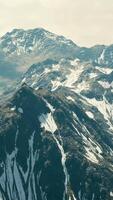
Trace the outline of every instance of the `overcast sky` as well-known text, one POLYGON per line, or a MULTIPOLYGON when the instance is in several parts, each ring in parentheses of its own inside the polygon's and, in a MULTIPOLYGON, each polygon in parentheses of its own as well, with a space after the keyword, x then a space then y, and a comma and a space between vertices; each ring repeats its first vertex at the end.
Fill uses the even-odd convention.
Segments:
POLYGON ((0 0, 0 35, 2 35, 6 32, 10 31, 14 28, 26 28, 24 29, 31 28, 42 27, 48 30, 58 34, 63 35, 73 40, 77 44, 83 46, 91 46, 99 43, 102 44, 108 44, 113 43, 113 0, 0 0))

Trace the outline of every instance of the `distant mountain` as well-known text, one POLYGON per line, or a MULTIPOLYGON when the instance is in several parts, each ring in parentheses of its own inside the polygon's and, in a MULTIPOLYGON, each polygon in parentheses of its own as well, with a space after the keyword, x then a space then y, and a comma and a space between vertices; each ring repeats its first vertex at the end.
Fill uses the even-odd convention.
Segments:
POLYGON ((17 72, 21 72, 21 73, 26 70, 29 66, 35 62, 41 61, 45 59, 46 58, 52 58, 59 59, 63 57, 74 57, 75 55, 75 51, 79 48, 70 40, 69 40, 62 36, 58 36, 55 34, 49 32, 41 28, 37 28, 39 29, 28 30, 26 31, 22 29, 15 29, 11 32, 3 36, 0 40, 0 48, 6 56, 6 60, 12 61, 13 64, 15 64, 15 68, 17 72))
POLYGON ((58 36, 55 34, 49 32, 41 28, 37 28, 39 29, 27 30, 27 31, 20 29, 15 29, 11 32, 10 33, 6 33, 3 37, 0 38, 0 78, 2 81, 0 85, 0 91, 3 92, 5 87, 6 89, 6 85, 9 85, 9 82, 17 80, 29 67, 31 65, 40 61, 42 61, 46 59, 47 58, 53 58, 58 60, 64 57, 75 57, 75 51, 79 48, 70 40, 69 40, 62 36, 58 36))
POLYGON ((27 70, 29 66, 35 63, 44 61, 46 59, 53 59, 59 61, 59 59, 64 58, 68 58, 73 59, 77 58, 81 60, 82 61, 90 61, 96 63, 97 65, 113 67, 113 45, 109 46, 100 45, 90 48, 80 47, 76 45, 73 41, 65 38, 65 37, 54 34, 42 28, 37 28, 35 29, 26 30, 20 29, 15 29, 11 32, 6 33, 3 37, 0 38, 0 51, 2 52, 3 58, 1 56, 0 61, 0 71, 2 71, 3 67, 6 66, 9 71, 9 73, 7 73, 5 69, 3 76, 7 76, 7 78, 13 78, 17 79, 20 75, 27 70))
POLYGON ((0 127, 1 125, 0 134, 0 195, 1 199, 9 200, 12 199, 24 200, 28 199, 41 200, 47 200, 91 200, 89 199, 98 200, 113 200, 113 163, 112 159, 113 153, 113 148, 112 135, 104 129, 104 126, 99 125, 98 121, 90 116, 82 108, 83 104, 80 107, 80 100, 82 103, 82 98, 75 94, 74 100, 67 91, 63 92, 63 90, 56 91, 54 94, 44 89, 39 89, 37 92, 30 88, 25 83, 7 103, 0 107, 0 127))
MULTIPOLYGON (((29 54, 42 54, 42 50, 43 51, 44 51, 43 53, 53 53, 50 51, 54 48, 55 48, 54 51, 62 50, 61 54, 62 53, 63 55, 64 53, 63 49, 68 47, 68 49, 65 49, 65 55, 66 54, 68 50, 68 54, 72 55, 73 52, 69 53, 70 48, 74 50, 74 49, 78 47, 70 40, 65 38, 65 37, 54 34, 41 28, 36 28, 38 29, 33 29, 25 31, 26 30, 20 29, 14 29, 12 32, 8 33, 1 38, 0 44, 2 49, 6 54, 10 56, 12 55, 16 55, 20 56, 24 54, 24 55, 29 54)), ((57 52, 58 53, 59 55, 59 52, 57 52)))

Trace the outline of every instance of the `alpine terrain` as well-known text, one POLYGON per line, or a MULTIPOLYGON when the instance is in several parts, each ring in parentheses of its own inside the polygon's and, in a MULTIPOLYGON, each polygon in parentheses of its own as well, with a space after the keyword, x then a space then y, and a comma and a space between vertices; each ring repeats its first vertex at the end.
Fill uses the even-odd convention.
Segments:
POLYGON ((41 28, 28 30, 16 29, 0 38, 0 134, 0 200, 113 200, 113 45, 108 46, 98 45, 90 48, 80 47, 70 40, 52 33, 41 28))

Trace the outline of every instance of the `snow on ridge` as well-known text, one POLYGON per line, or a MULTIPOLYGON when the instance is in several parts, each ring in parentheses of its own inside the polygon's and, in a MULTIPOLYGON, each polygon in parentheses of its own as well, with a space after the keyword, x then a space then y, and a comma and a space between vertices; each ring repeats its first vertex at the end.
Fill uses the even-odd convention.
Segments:
POLYGON ((22 79, 21 84, 25 83, 26 81, 26 77, 22 79))

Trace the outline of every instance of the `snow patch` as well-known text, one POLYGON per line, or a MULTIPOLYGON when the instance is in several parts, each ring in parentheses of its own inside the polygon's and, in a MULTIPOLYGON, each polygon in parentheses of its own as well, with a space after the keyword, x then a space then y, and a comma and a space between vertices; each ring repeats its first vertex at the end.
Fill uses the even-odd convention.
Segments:
POLYGON ((19 111, 22 115, 23 114, 23 110, 20 106, 18 109, 18 113, 19 111))
POLYGON ((71 73, 66 76, 67 80, 63 83, 63 86, 73 88, 73 84, 78 80, 84 69, 84 67, 82 66, 75 66, 75 69, 71 69, 70 72, 71 73))
POLYGON ((35 81, 31 84, 31 88, 32 87, 37 84, 37 81, 35 81))
POLYGON ((55 111, 54 107, 46 100, 44 99, 45 102, 48 107, 52 113, 55 111))
POLYGON ((108 75, 112 73, 113 71, 113 69, 108 68, 104 68, 103 66, 103 68, 99 67, 95 67, 97 70, 103 73, 108 75))
POLYGON ((21 84, 25 83, 26 79, 26 77, 22 79, 21 84))
POLYGON ((110 195, 112 198, 113 196, 113 192, 111 190, 110 195))
POLYGON ((9 110, 14 111, 16 110, 16 106, 13 107, 9 110))
POLYGON ((95 163, 98 164, 98 162, 99 162, 94 154, 91 149, 86 146, 85 145, 86 155, 87 159, 90 160, 90 161, 95 163))
POLYGON ((70 96, 69 96, 65 98, 68 98, 66 99, 74 102, 76 101, 70 96))
POLYGON ((101 62, 105 61, 104 60, 104 56, 106 49, 104 49, 101 54, 99 58, 98 59, 98 63, 101 64, 101 62))
POLYGON ((102 81, 98 81, 98 82, 103 88, 108 89, 111 87, 113 87, 113 81, 111 84, 108 82, 102 81))
POLYGON ((71 60, 70 63, 72 66, 75 66, 79 64, 80 60, 78 58, 74 60, 71 60))
POLYGON ((55 122, 51 113, 46 113, 48 114, 42 114, 39 118, 40 124, 41 122, 41 127, 44 128, 45 128, 45 130, 50 132, 53 133, 57 130, 57 126, 55 122))
POLYGON ((97 74, 95 73, 90 73, 89 77, 92 79, 93 78, 97 77, 97 74))
POLYGON ((52 71, 59 71, 61 67, 60 66, 59 64, 55 64, 57 65, 53 64, 52 67, 52 71))
POLYGON ((113 130, 113 123, 112 125, 111 121, 113 118, 113 105, 111 104, 109 104, 109 103, 105 97, 103 95, 103 100, 99 101, 98 102, 95 98, 89 99, 84 97, 88 103, 96 107, 98 110, 104 117, 110 127, 111 130, 113 130))
POLYGON ((89 83, 88 83, 84 81, 82 81, 82 82, 77 84, 76 89, 72 89, 72 91, 79 93, 84 90, 89 90, 90 88, 90 87, 89 83))
POLYGON ((88 111, 86 111, 86 115, 87 114, 89 118, 94 119, 94 116, 92 112, 88 111))
POLYGON ((56 80, 57 81, 52 81, 51 79, 52 87, 51 91, 55 91, 58 87, 62 85, 62 83, 61 82, 56 80))

